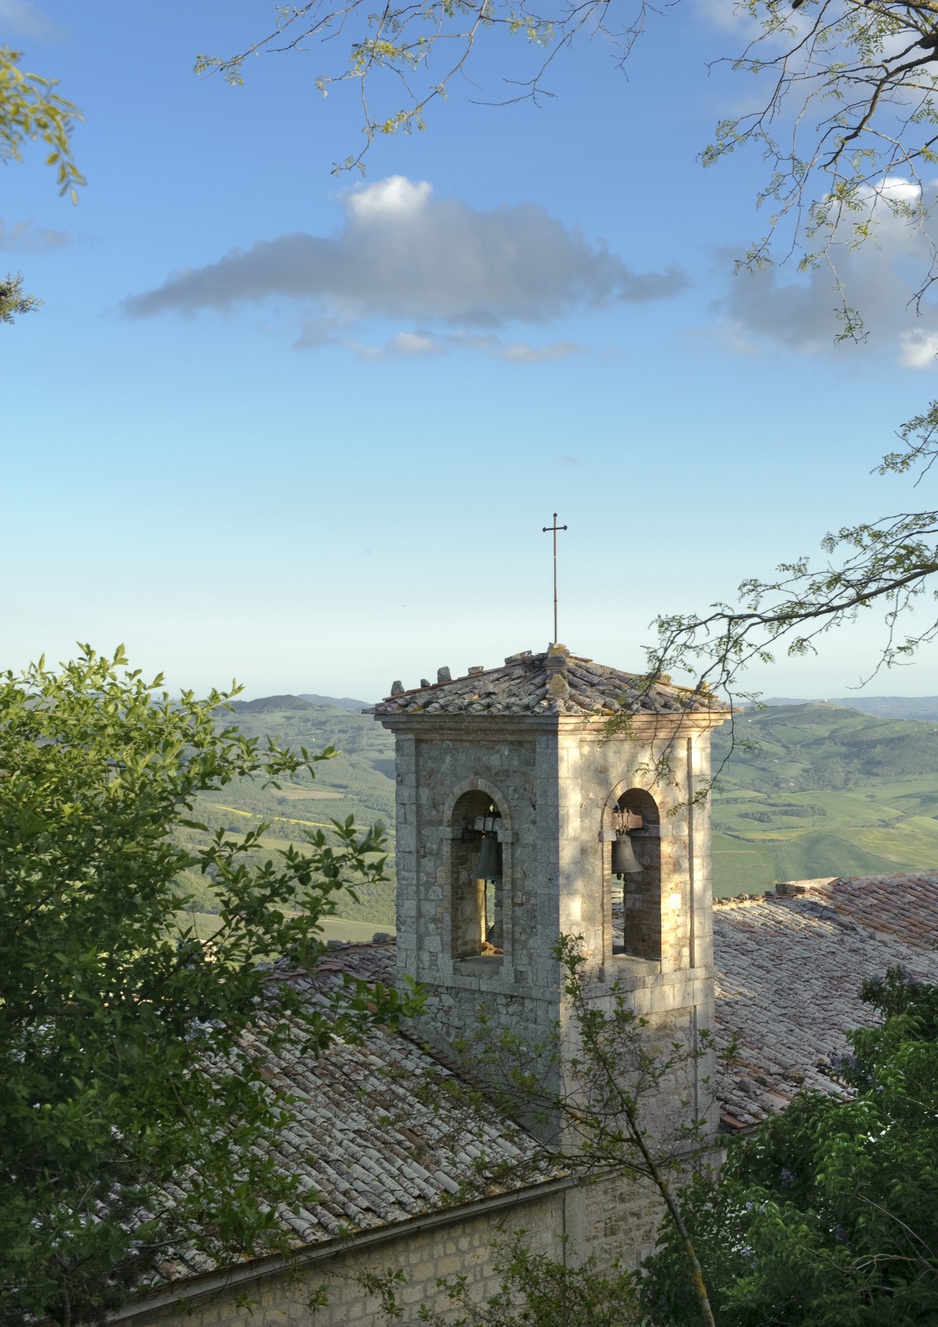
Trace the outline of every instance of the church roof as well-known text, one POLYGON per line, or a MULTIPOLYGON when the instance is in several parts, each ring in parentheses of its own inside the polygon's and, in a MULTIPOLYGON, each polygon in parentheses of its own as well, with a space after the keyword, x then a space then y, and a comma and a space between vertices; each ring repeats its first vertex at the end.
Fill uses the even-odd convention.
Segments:
MULTIPOLYGON (((744 1130, 786 1105, 801 1087, 837 1093, 836 1059, 848 1051, 847 1032, 876 1022, 875 1011, 860 999, 860 984, 867 977, 883 975, 889 967, 903 967, 916 979, 938 984, 938 872, 915 872, 886 876, 830 879, 786 883, 766 895, 714 900, 715 1039, 723 1049, 738 1035, 738 1060, 718 1086, 723 1127, 729 1132, 744 1130)), ((373 980, 393 981, 393 946, 348 946, 334 949, 329 958, 350 973, 373 980)))
MULTIPOLYGON (((460 1097, 427 1089, 434 1076, 449 1076, 450 1070, 399 1032, 375 1026, 360 1046, 337 1039, 319 1059, 266 1050, 269 1082, 292 1097, 291 1115, 275 1157, 278 1166, 299 1179, 300 1199, 295 1210, 281 1210, 280 1220, 296 1247, 323 1245, 344 1235, 390 1227, 441 1209, 503 1194, 536 1193, 545 1182, 562 1181, 566 1173, 548 1164, 534 1139, 481 1100, 471 1121, 460 1097)), ((740 1056, 718 1086, 723 1124, 728 1131, 745 1129, 788 1103, 802 1086, 837 1093, 836 1058, 847 1051, 846 1032, 875 1021, 875 1012, 858 998, 861 980, 900 965, 917 979, 938 983, 938 958, 933 945, 938 926, 938 871, 887 876, 788 883, 770 895, 714 901, 714 953, 717 972, 714 1036, 723 1048, 738 1034, 740 1056)), ((395 942, 381 935, 371 944, 332 944, 312 975, 275 964, 270 979, 294 982, 316 1002, 349 977, 388 984, 394 980, 395 942)), ((211 1271, 212 1262, 182 1247, 161 1267, 163 1285, 211 1271)))
MULTIPOLYGON (((374 1025, 359 1044, 336 1037, 319 1058, 302 1053, 303 1031, 297 1028, 297 1044, 272 1050, 262 1022, 242 1039, 247 1049, 263 1058, 263 1076, 274 1091, 286 1093, 290 1117, 273 1156, 277 1168, 298 1181, 296 1206, 279 1208, 279 1224, 293 1246, 306 1247, 404 1222, 455 1205, 535 1188, 567 1174, 551 1163, 531 1136, 483 1100, 468 1101, 445 1090, 453 1071, 401 1033, 374 1025)), ((394 980, 394 941, 331 948, 311 974, 276 962, 270 972, 271 983, 290 982, 312 1003, 323 1005, 347 974, 370 982, 394 980)), ((217 1264, 190 1246, 182 1245, 165 1258, 152 1289, 211 1271, 217 1264)))
POLYGON ((507 657, 503 665, 489 669, 472 667, 464 677, 451 678, 448 667, 439 670, 435 685, 424 679, 419 688, 405 689, 399 681, 393 684, 391 694, 372 708, 377 717, 411 714, 444 715, 559 715, 608 716, 633 713, 673 714, 714 711, 729 713, 729 709, 706 690, 697 691, 672 685, 667 674, 656 677, 626 672, 571 654, 563 645, 554 645, 541 654, 524 651, 507 657))
POLYGON ((847 1052, 846 1032, 878 1021, 874 1010, 858 997, 863 979, 883 975, 889 967, 903 967, 916 979, 938 984, 938 954, 934 951, 938 925, 938 871, 885 876, 797 882, 778 886, 778 893, 750 899, 714 901, 714 957, 717 971, 715 1036, 725 1046, 735 1032, 739 1035, 739 1059, 720 1088, 724 1127, 730 1130, 748 1127, 788 1104, 800 1087, 837 1092, 836 1059, 847 1052))

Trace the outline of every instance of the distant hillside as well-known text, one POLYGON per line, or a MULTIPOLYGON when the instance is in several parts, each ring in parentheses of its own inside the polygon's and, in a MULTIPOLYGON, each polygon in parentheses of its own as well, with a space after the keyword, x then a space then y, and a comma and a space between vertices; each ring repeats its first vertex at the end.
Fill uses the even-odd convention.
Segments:
MULTIPOLYGON (((824 698, 823 702, 853 709, 862 713, 880 717, 928 721, 938 721, 938 697, 864 696, 861 692, 851 696, 840 698, 824 698)), ((820 697, 810 700, 787 698, 767 698, 763 703, 772 706, 796 706, 808 703, 819 703, 820 697)))
POLYGON ((347 697, 338 698, 317 695, 312 693, 301 693, 300 698, 311 702, 317 705, 331 706, 352 711, 359 712, 373 703, 347 697))
MULTIPOLYGON (((725 726, 714 736, 714 769, 726 758, 713 799, 715 892, 722 895, 770 889, 775 880, 842 874, 884 873, 938 867, 938 724, 871 716, 835 703, 801 703, 740 714, 735 721, 735 747, 725 726)), ((237 722, 251 737, 277 736, 283 743, 316 751, 333 743, 342 754, 317 766, 317 778, 269 790, 254 784, 230 787, 204 801, 206 822, 233 830, 244 829, 252 816, 271 822, 268 845, 280 846, 349 813, 366 825, 382 819, 394 836, 394 739, 372 718, 338 704, 320 704, 304 696, 286 696, 236 703, 237 722)), ((341 914, 374 922, 377 930, 393 922, 393 895, 388 888, 367 899, 342 901, 341 914)))
MULTIPOLYGON (((372 718, 338 705, 317 704, 304 697, 287 695, 232 702, 234 713, 218 711, 221 724, 235 722, 247 735, 265 741, 269 736, 292 748, 305 747, 312 754, 334 745, 340 754, 315 765, 316 778, 304 777, 277 787, 264 787, 261 781, 240 781, 199 799, 199 815, 210 831, 223 829, 233 834, 244 833, 254 822, 263 821, 269 825, 262 846, 266 856, 293 843, 302 844, 307 832, 330 831, 330 822, 352 816, 362 827, 382 822, 389 831, 389 873, 393 882, 354 899, 349 894, 338 901, 338 916, 371 922, 377 930, 394 924, 393 870, 395 793, 393 737, 372 718)), ((204 880, 193 874, 185 882, 202 910, 211 911, 211 896, 204 880)), ((201 832, 193 831, 187 836, 198 842, 201 832)))
POLYGON ((713 736, 714 771, 726 757, 713 799, 715 893, 731 893, 768 888, 776 880, 839 874, 889 873, 904 870, 938 867, 938 734, 934 723, 874 717, 834 703, 782 705, 737 716, 732 737, 726 725, 713 736))
POLYGON ((249 711, 260 712, 282 710, 299 710, 317 707, 336 708, 360 713, 362 709, 367 708, 370 703, 347 697, 337 698, 311 693, 302 693, 298 695, 280 695, 260 698, 250 701, 231 701, 232 708, 238 711, 249 711))
MULTIPOLYGON (((828 701, 786 706, 774 706, 765 711, 746 712, 735 718, 732 732, 738 749, 726 777, 730 779, 743 778, 748 786, 767 792, 849 787, 875 780, 909 777, 938 772, 938 728, 934 723, 873 717, 828 701)), ((715 762, 729 750, 730 733, 728 724, 715 733, 713 747, 715 762)))
POLYGON ((231 708, 235 711, 241 713, 264 713, 280 711, 297 711, 312 710, 317 707, 307 698, 293 695, 280 695, 260 698, 250 701, 242 701, 236 700, 229 702, 231 708))

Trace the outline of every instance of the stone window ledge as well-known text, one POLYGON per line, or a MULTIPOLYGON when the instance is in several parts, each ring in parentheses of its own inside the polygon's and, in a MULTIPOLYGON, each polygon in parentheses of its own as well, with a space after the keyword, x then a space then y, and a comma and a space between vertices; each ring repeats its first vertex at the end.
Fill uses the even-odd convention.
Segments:
POLYGON ((476 955, 454 960, 453 965, 454 974, 475 975, 500 971, 503 965, 504 955, 476 955))
POLYGON ((620 972, 624 972, 630 975, 643 976, 660 974, 662 967, 660 958, 654 959, 645 958, 622 952, 616 952, 611 957, 611 965, 620 972))

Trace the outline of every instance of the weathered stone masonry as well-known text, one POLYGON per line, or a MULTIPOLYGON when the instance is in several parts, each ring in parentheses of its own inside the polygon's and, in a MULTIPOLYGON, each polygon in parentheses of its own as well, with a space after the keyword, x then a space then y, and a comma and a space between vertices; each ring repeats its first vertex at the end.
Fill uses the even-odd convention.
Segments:
MULTIPOLYGON (((426 985, 431 1002, 416 1034, 449 1060, 455 1041, 474 1032, 484 1008, 494 1024, 535 1041, 569 1024, 554 946, 560 934, 582 935, 593 1000, 609 1008, 616 982, 659 1041, 695 1041, 698 1029, 714 1025, 709 809, 694 796, 709 780, 709 732, 728 712, 710 697, 591 663, 555 645, 545 653, 510 655, 504 666, 453 680, 444 668, 437 683, 407 692, 399 683, 374 711, 396 736, 398 916, 397 971, 426 985), (620 893, 612 877, 612 840, 625 833, 635 854, 620 893), (489 875, 479 879, 482 843, 488 835, 489 875)), ((323 1060, 309 1064, 272 1059, 272 1082, 294 1095, 296 1119, 287 1130, 281 1163, 301 1180, 301 1209, 282 1217, 297 1239, 294 1260, 256 1259, 216 1270, 180 1249, 163 1272, 167 1287, 115 1316, 156 1327, 183 1308, 194 1327, 351 1327, 376 1321, 377 1305, 356 1280, 360 1271, 402 1268, 404 1304, 446 1306, 435 1278, 464 1273, 482 1297, 497 1290, 491 1241, 523 1227, 533 1248, 569 1259, 640 1259, 652 1246, 660 1212, 653 1195, 619 1175, 584 1184, 545 1160, 537 1141, 490 1111, 482 1148, 447 1118, 446 1100, 431 1110, 413 1087, 434 1063, 413 1041, 377 1028, 364 1048, 335 1043, 323 1060), (330 1301, 310 1318, 309 1297, 325 1283, 330 1301), (477 1166, 483 1153, 492 1164, 491 1179, 477 1166)), ((699 1078, 710 1067, 702 1061, 691 1079, 664 1084, 656 1115, 667 1122, 675 1102, 688 1097, 695 1116, 707 1113, 699 1078)), ((392 946, 356 946, 357 974, 384 980, 392 946)), ((286 974, 314 997, 342 965, 326 961, 314 975, 286 974)))
POLYGON ((709 733, 728 713, 711 698, 592 664, 555 645, 544 655, 510 655, 503 667, 449 680, 408 692, 401 688, 376 708, 376 717, 395 733, 397 745, 398 967, 428 987, 432 1000, 419 1032, 443 1053, 476 1030, 483 1008, 493 1023, 540 1040, 564 1018, 561 975, 553 951, 559 934, 580 935, 594 977, 594 999, 609 1002, 612 983, 624 986, 637 1013, 652 1016, 662 1035, 693 1042, 698 1028, 713 1024, 713 989, 709 806, 694 799, 709 777, 709 733), (486 810, 495 813, 502 860, 497 948, 504 952, 466 952, 467 914, 483 907, 465 842, 486 810), (632 839, 643 869, 624 881, 624 940, 614 927, 610 844, 623 805, 645 811, 632 839))

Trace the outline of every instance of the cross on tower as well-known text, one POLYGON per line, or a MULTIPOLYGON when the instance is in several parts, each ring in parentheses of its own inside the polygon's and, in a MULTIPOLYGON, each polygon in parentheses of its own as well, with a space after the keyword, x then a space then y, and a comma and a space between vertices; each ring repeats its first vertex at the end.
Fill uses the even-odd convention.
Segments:
POLYGON ((554 628, 553 641, 556 645, 558 639, 557 557, 557 533, 568 529, 567 525, 557 526, 557 515, 556 511, 553 515, 553 523, 551 527, 542 527, 542 532, 553 532, 553 584, 554 628))

